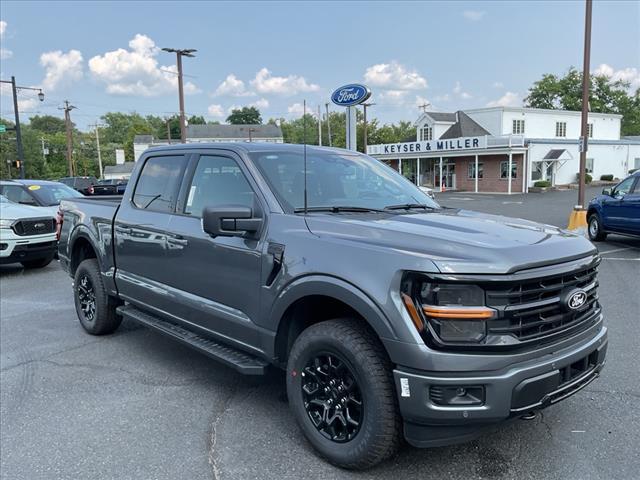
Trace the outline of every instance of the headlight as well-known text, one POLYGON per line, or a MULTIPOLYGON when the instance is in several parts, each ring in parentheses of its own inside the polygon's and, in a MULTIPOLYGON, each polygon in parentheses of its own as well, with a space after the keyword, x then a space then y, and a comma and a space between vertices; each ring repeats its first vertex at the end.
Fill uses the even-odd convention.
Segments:
POLYGON ((5 229, 10 229, 14 221, 12 220, 4 219, 0 219, 0 228, 5 229))
POLYGON ((425 325, 421 330, 414 317, 418 315, 427 322, 432 331, 444 342, 456 343, 473 342, 478 343, 486 337, 486 321, 495 317, 496 311, 485 306, 485 291, 477 285, 469 284, 459 284, 439 283, 420 275, 407 274, 403 281, 402 290, 404 303, 419 331, 425 330, 425 325))

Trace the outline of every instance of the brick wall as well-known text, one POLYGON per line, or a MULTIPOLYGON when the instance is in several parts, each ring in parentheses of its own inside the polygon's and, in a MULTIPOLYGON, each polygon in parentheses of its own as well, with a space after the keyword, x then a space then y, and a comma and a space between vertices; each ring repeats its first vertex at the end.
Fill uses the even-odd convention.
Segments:
MULTIPOLYGON (((508 155, 484 155, 479 157, 478 161, 483 164, 483 178, 478 178, 478 192, 508 192, 508 179, 500 179, 500 161, 508 161, 508 155)), ((455 158, 456 186, 458 190, 465 191, 475 191, 475 178, 468 178, 468 165, 475 162, 475 156, 455 158)), ((524 172, 522 168, 523 158, 523 154, 514 154, 512 158, 513 162, 517 167, 516 178, 512 178, 511 184, 512 192, 522 192, 522 176, 524 172)))

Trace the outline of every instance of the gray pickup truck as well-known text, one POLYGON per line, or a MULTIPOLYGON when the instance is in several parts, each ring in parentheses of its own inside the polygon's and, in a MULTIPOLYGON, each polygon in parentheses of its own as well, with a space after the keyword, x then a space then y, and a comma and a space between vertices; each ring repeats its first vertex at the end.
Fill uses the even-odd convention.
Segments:
POLYGON ((469 440, 501 421, 526 416, 574 394, 597 378, 605 362, 607 334, 598 297, 598 253, 589 241, 546 224, 442 207, 389 167, 372 158, 347 150, 295 145, 248 143, 240 144, 192 144, 151 148, 140 157, 123 197, 76 198, 62 201, 59 261, 72 277, 75 306, 81 324, 91 335, 111 334, 123 319, 138 322, 190 346, 244 374, 258 375, 273 367, 285 370, 289 404, 306 438, 329 461, 344 468, 365 469, 391 456, 404 438, 415 447, 439 446, 469 440))

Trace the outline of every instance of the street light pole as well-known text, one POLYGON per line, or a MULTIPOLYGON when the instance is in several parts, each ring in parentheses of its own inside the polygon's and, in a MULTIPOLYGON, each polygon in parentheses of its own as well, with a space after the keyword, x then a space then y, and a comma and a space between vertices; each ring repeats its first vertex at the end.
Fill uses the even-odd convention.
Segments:
POLYGON ((44 101, 44 94, 41 89, 30 87, 22 87, 16 86, 15 76, 11 76, 11 81, 0 80, 1 83, 10 83, 12 87, 13 103, 14 109, 17 150, 17 159, 19 163, 20 173, 20 178, 25 179, 24 155, 21 132, 17 96, 18 89, 34 90, 39 92, 38 97, 40 101, 44 101))
POLYGON ((183 77, 182 62, 182 56, 194 58, 196 56, 192 54, 198 50, 192 49, 184 49, 162 48, 163 51, 172 53, 176 53, 177 61, 178 87, 179 99, 181 143, 186 143, 186 124, 184 104, 183 77))
POLYGON ((332 144, 331 127, 330 123, 329 112, 329 103, 325 103, 326 111, 327 135, 328 133, 328 144, 331 148, 332 144))
POLYGON ((106 125, 104 125, 100 124, 96 122, 97 123, 91 126, 95 126, 96 140, 97 154, 98 158, 99 172, 99 178, 101 178, 102 180, 103 174, 103 168, 101 158, 100 140, 99 137, 99 128, 106 125))

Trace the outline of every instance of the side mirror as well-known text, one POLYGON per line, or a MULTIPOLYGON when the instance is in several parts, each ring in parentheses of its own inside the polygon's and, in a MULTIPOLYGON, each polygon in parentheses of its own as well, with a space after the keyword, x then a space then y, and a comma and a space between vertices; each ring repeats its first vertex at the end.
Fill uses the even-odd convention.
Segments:
POLYGON ((612 192, 612 189, 610 188, 605 188, 602 190, 602 194, 604 195, 611 196, 612 192))
POLYGON ((221 205, 217 206, 205 207, 202 216, 202 227, 205 232, 214 237, 219 236, 242 236, 247 233, 254 233, 260 230, 263 222, 262 218, 253 218, 253 211, 250 207, 235 205, 221 205))

